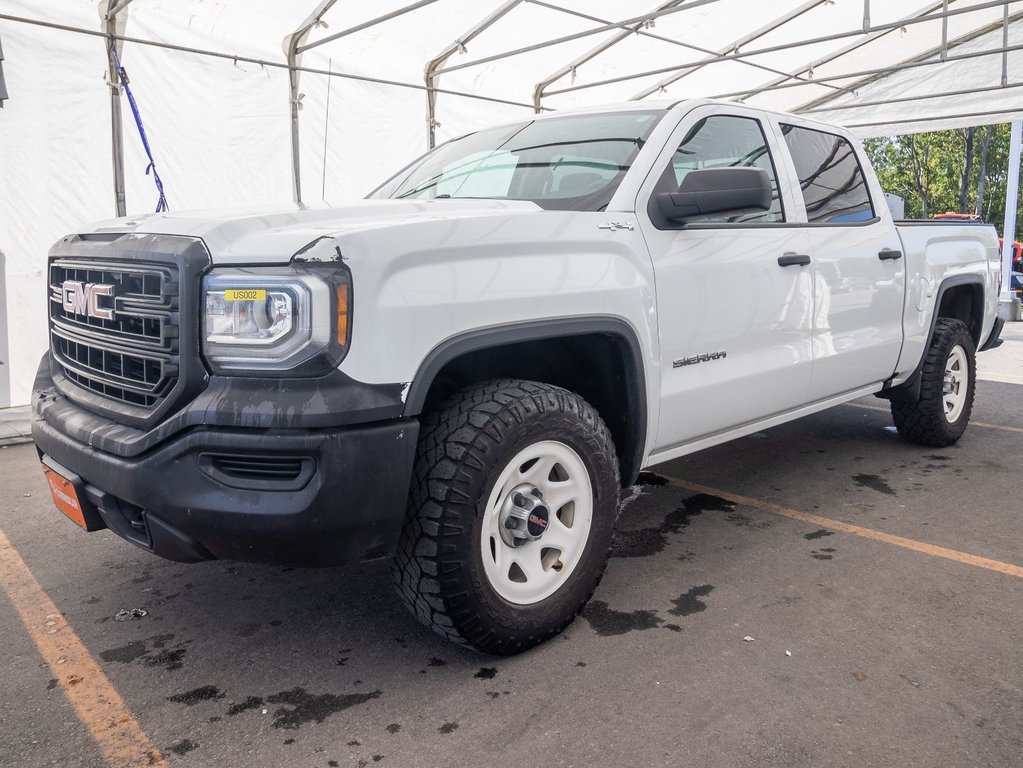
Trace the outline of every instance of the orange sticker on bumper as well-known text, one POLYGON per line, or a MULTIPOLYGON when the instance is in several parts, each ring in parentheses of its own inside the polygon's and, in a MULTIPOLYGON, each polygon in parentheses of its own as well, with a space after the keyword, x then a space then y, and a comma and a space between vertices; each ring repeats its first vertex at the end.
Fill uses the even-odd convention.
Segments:
POLYGON ((44 465, 43 469, 56 507, 68 517, 84 529, 87 529, 84 514, 73 483, 44 465))

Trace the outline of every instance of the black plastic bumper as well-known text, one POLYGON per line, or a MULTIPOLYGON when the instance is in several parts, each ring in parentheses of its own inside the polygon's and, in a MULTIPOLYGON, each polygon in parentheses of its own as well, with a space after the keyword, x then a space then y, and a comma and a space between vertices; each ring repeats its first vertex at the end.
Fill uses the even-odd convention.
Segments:
POLYGON ((92 414, 61 398, 61 408, 40 408, 40 391, 37 386, 34 405, 33 435, 44 463, 75 482, 82 506, 118 535, 168 560, 195 561, 213 558, 308 565, 327 565, 386 555, 395 550, 402 525, 419 424, 415 419, 395 419, 366 425, 311 429, 195 428, 173 435, 139 456, 126 457, 99 450, 69 436, 76 421, 91 421, 92 414))

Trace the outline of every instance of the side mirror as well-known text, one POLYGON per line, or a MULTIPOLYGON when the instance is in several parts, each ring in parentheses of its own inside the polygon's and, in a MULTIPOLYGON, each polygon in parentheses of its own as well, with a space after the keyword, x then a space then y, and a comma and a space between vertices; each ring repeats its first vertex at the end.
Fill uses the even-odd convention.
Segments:
POLYGON ((715 214, 737 214, 767 211, 771 208, 772 192, 770 178, 766 171, 758 168, 738 167, 734 168, 716 168, 690 171, 684 178, 677 192, 656 193, 656 205, 661 216, 669 222, 679 223, 693 217, 715 214))

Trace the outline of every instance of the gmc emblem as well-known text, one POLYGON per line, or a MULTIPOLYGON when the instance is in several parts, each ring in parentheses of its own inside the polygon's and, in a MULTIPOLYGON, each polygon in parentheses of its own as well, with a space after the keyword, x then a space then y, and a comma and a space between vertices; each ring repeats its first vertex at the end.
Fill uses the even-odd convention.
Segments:
POLYGON ((105 320, 114 320, 114 307, 100 307, 99 302, 100 297, 113 297, 114 285, 86 283, 68 280, 62 283, 62 304, 65 311, 69 313, 105 320))

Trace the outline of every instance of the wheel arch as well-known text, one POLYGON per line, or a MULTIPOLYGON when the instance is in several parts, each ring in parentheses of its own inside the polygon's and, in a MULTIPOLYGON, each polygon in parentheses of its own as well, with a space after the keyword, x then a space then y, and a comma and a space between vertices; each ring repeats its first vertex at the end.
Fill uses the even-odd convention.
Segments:
POLYGON ((913 372, 903 383, 891 387, 890 380, 876 396, 885 399, 903 401, 915 401, 920 396, 921 374, 928 348, 930 348, 938 319, 942 317, 948 317, 961 320, 967 325, 974 343, 975 351, 980 349, 984 315, 984 282, 982 276, 975 274, 949 276, 941 282, 937 291, 930 319, 927 337, 920 360, 913 372))
POLYGON ((931 319, 928 337, 928 347, 933 335, 937 319, 941 317, 949 317, 961 320, 967 325, 974 342, 975 349, 979 349, 982 341, 981 337, 984 320, 984 283, 981 275, 960 275, 947 278, 939 286, 931 319))
POLYGON ((527 378, 570 389, 589 401, 609 426, 619 457, 622 487, 627 487, 633 483, 642 463, 647 431, 647 405, 644 357, 637 333, 627 321, 614 316, 586 316, 525 322, 469 331, 447 339, 433 348, 422 361, 411 383, 402 416, 418 416, 455 388, 493 378, 527 378))

